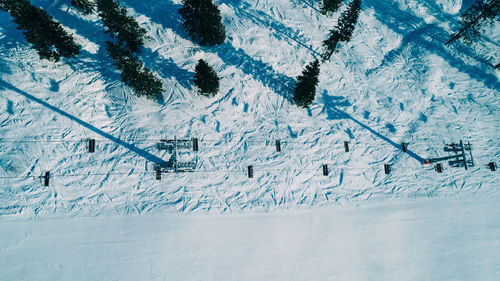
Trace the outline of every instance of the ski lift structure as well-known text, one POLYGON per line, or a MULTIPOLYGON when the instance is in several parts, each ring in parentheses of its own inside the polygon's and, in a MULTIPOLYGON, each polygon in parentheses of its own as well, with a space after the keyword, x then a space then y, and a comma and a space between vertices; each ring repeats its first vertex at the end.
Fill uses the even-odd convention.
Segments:
POLYGON ((52 176, 50 175, 50 171, 43 171, 39 177, 38 177, 41 182, 42 185, 47 187, 48 186, 49 186, 50 179, 52 176))
POLYGON ((199 148, 199 142, 198 138, 184 139, 179 139, 178 140, 176 136, 172 139, 163 139, 158 142, 156 146, 158 150, 165 150, 171 155, 170 160, 162 163, 155 163, 154 168, 156 175, 156 179, 161 181, 161 173, 171 173, 192 172, 195 170, 197 163, 197 152, 199 148), (180 154, 190 154, 191 161, 184 161, 184 158, 180 159, 180 154))
POLYGON ((431 158, 425 159, 424 163, 427 164, 437 163, 440 164, 436 166, 436 171, 441 173, 442 169, 442 165, 438 162, 450 160, 448 163, 451 167, 464 167, 466 171, 469 167, 473 167, 475 165, 472 153, 473 148, 469 141, 466 145, 461 139, 459 143, 455 143, 445 144, 443 150, 448 153, 448 156, 435 158, 431 158))

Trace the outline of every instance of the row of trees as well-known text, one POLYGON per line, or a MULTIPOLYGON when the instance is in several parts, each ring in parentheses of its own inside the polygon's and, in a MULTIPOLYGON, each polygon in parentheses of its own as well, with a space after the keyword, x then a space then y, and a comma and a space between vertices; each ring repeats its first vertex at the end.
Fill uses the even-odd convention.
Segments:
POLYGON ((131 50, 124 45, 111 42, 112 41, 106 41, 108 55, 109 55, 118 69, 122 70, 121 77, 123 82, 135 91, 138 96, 144 96, 153 99, 157 99, 162 92, 162 84, 161 80, 154 76, 153 72, 149 69, 145 67, 143 63, 139 59, 131 50))
MULTIPOLYGON (((332 54, 337 51, 337 45, 341 42, 346 43, 350 41, 357 21, 359 17, 361 6, 361 0, 352 0, 349 4, 346 10, 342 12, 338 20, 337 26, 332 29, 328 38, 323 42, 324 50, 322 57, 323 61, 329 60, 332 54)), ((301 74, 296 79, 296 83, 294 89, 294 102, 300 107, 308 107, 314 100, 316 91, 316 87, 319 81, 320 63, 318 59, 317 59, 307 65, 301 74)), ((342 3, 342 0, 323 0, 322 3, 321 12, 326 15, 332 14, 338 11, 342 3)))
POLYGON ((133 17, 127 15, 126 9, 120 6, 118 2, 114 0, 97 0, 93 2, 89 0, 72 0, 72 5, 84 14, 88 14, 93 13, 96 9, 106 28, 105 32, 113 38, 113 41, 106 41, 107 52, 116 67, 122 71, 121 76, 122 81, 128 86, 133 89, 137 96, 145 96, 152 99, 157 99, 163 90, 161 80, 155 76, 151 70, 144 66, 144 63, 140 61, 138 56, 144 43, 146 33, 145 29, 140 27, 133 17))
POLYGON ((337 26, 330 30, 330 35, 323 43, 325 50, 323 54, 323 60, 328 60, 335 51, 336 53, 338 43, 342 42, 347 43, 350 41, 356 24, 359 17, 361 6, 361 0, 352 0, 349 4, 346 10, 342 12, 338 20, 337 26))
MULTIPOLYGON (((222 44, 226 37, 225 30, 219 8, 210 0, 184 0, 182 8, 178 11, 183 19, 183 24, 184 28, 191 38, 203 46, 212 46, 222 44)), ((201 94, 207 96, 213 96, 218 92, 219 86, 219 79, 214 69, 204 60, 200 59, 195 68, 194 83, 201 94)))
MULTIPOLYGON (((138 57, 145 40, 146 30, 140 27, 133 17, 127 15, 127 10, 114 0, 72 0, 71 2, 74 7, 84 14, 92 14, 96 9, 106 28, 105 32, 111 36, 116 42, 106 41, 107 52, 116 67, 122 71, 121 76, 123 82, 134 90, 137 95, 155 99, 162 91, 162 84, 160 79, 156 78, 151 70, 145 67, 138 57)), ((184 25, 188 33, 201 44, 211 46, 222 43, 225 39, 225 33, 218 8, 209 0, 186 0, 183 8, 179 11, 185 20, 184 25)), ((202 95, 213 96, 219 90, 219 79, 211 66, 204 60, 199 60, 195 70, 194 83, 202 95)))
POLYGON ((146 33, 145 29, 140 27, 136 20, 132 17, 127 15, 125 7, 120 6, 118 2, 114 0, 96 0, 98 14, 107 28, 105 32, 115 39, 119 44, 124 46, 134 53, 139 53, 144 43, 146 33))
MULTIPOLYGON (((162 82, 154 76, 153 72, 144 66, 137 56, 140 52, 145 40, 146 30, 140 27, 133 17, 127 15, 126 9, 120 6, 116 0, 98 0, 94 3, 90 0, 72 0, 72 5, 84 14, 90 14, 97 8, 98 13, 107 28, 106 32, 113 38, 115 42, 107 41, 107 52, 118 69, 122 70, 121 77, 123 82, 134 90, 138 96, 145 96, 149 98, 156 98, 162 92, 162 82)), ((222 43, 225 39, 225 33, 218 8, 209 0, 186 0, 179 12, 184 17, 184 26, 192 38, 201 44, 211 46, 222 43)), ((195 68, 194 83, 201 94, 208 96, 212 96, 216 94, 219 88, 219 79, 213 68, 205 60, 199 60, 195 68)))
POLYGON ((34 6, 27 0, 0 0, 0 9, 7 11, 14 19, 13 21, 18 24, 17 29, 22 30, 26 39, 38 53, 41 58, 53 61, 59 61, 61 57, 71 57, 79 54, 79 47, 74 41, 73 37, 65 31, 61 24, 57 22, 47 13, 42 9, 34 6))

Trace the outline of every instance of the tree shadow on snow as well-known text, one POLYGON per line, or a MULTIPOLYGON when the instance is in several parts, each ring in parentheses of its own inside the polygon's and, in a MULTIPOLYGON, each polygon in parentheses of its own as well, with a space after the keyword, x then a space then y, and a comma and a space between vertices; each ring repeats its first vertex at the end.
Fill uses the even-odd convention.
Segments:
MULTIPOLYGON (((253 58, 248 55, 242 50, 234 48, 231 43, 227 41, 219 46, 211 47, 199 47, 208 52, 213 52, 219 56, 227 65, 233 65, 237 67, 246 74, 250 75, 257 80, 287 100, 291 101, 291 95, 293 91, 294 79, 285 75, 278 73, 269 65, 259 60, 253 58)), ((163 27, 172 29, 177 35, 186 40, 193 41, 186 32, 182 24, 182 18, 178 12, 182 5, 174 3, 170 1, 155 1, 152 3, 148 1, 132 0, 124 0, 123 2, 128 6, 132 7, 135 11, 148 17, 153 21, 162 25, 163 27)))
MULTIPOLYGON (((338 108, 348 106, 352 105, 343 97, 337 96, 330 96, 326 90, 322 93, 322 99, 324 103, 323 111, 326 111, 328 120, 333 120, 346 119, 351 120, 363 128, 367 130, 380 139, 390 144, 398 150, 402 150, 402 145, 396 143, 387 137, 376 131, 367 125, 361 122, 346 112, 338 108)), ((424 158, 423 158, 411 150, 407 149, 407 154, 418 161, 422 164, 424 163, 424 158)), ((387 124, 388 127, 392 126, 393 130, 394 129, 393 125, 387 124)))
POLYGON ((271 16, 262 11, 254 9, 246 2, 230 0, 223 0, 221 1, 231 6, 237 14, 241 15, 242 18, 246 18, 251 20, 255 25, 260 26, 264 28, 274 30, 277 35, 283 40, 287 42, 291 45, 293 45, 292 41, 298 44, 308 50, 316 58, 321 58, 321 54, 315 50, 312 46, 303 42, 307 42, 307 38, 304 38, 295 30, 286 26, 280 22, 276 20, 271 16))
POLYGON ((244 73, 250 75, 255 79, 281 96, 288 101, 292 101, 293 89, 295 83, 294 79, 285 75, 278 73, 269 65, 259 60, 253 58, 246 54, 243 50, 234 48, 228 41, 211 49, 228 65, 235 65, 244 73))
MULTIPOLYGON (((391 1, 383 0, 372 1, 365 2, 365 6, 373 9, 378 20, 396 32, 403 35, 403 38, 400 46, 386 54, 380 67, 388 66, 404 51, 409 48, 413 56, 418 59, 424 50, 438 55, 450 64, 450 66, 457 68, 459 71, 467 73, 471 78, 484 83, 486 87, 496 90, 500 87, 498 79, 493 75, 485 72, 477 66, 473 66, 468 64, 456 54, 452 51, 462 54, 479 62, 488 67, 493 67, 492 63, 481 57, 471 48, 457 42, 449 46, 443 45, 449 39, 449 33, 436 24, 427 24, 424 19, 417 16, 410 12, 403 11, 397 7, 397 4, 391 1)), ((369 71, 370 72, 375 70, 379 67, 369 71)))
MULTIPOLYGON (((92 54, 82 49, 81 54, 73 58, 68 60, 71 67, 76 67, 75 71, 83 67, 89 66, 101 73, 106 81, 122 81, 112 61, 107 54, 105 42, 111 40, 110 36, 104 33, 105 27, 97 22, 89 22, 75 16, 62 10, 54 5, 46 8, 49 13, 58 21, 62 23, 63 25, 76 31, 76 33, 90 40, 100 47, 96 54, 92 54)), ((171 58, 164 59, 156 53, 146 48, 142 48, 140 56, 143 60, 146 66, 159 74, 163 78, 173 78, 187 89, 191 89, 191 82, 194 74, 177 66, 171 58)))
POLYGON ((156 163, 164 163, 164 160, 148 152, 137 147, 109 134, 82 120, 42 100, 0 79, 0 89, 12 91, 21 95, 28 99, 37 103, 61 115, 98 134, 112 141, 121 146, 126 148, 144 158, 149 161, 156 163))

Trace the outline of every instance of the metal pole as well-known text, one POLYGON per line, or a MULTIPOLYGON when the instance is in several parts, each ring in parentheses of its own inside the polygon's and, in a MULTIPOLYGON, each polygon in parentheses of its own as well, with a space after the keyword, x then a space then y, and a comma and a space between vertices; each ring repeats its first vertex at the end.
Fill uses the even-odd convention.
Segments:
POLYGON ((177 172, 177 139, 175 135, 174 138, 174 171, 177 172))
POLYGON ((462 153, 463 159, 465 170, 469 169, 468 168, 466 157, 465 151, 464 148, 463 142, 464 141, 460 140, 460 145, 462 153))

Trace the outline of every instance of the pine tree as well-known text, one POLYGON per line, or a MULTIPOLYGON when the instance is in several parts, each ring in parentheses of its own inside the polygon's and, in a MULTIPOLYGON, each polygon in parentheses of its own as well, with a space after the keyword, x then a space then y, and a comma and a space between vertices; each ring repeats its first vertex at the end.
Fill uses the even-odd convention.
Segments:
POLYGON ((354 0, 348 4, 348 8, 340 15, 337 26, 332 30, 331 29, 329 38, 324 41, 323 44, 326 50, 323 55, 323 60, 328 60, 331 56, 337 49, 337 43, 342 42, 348 43, 351 39, 356 24, 359 17, 361 6, 361 0, 354 0))
POLYGON ((91 14, 94 10, 94 8, 95 4, 89 0, 71 0, 71 5, 73 6, 86 15, 91 14))
POLYGON ((296 84, 294 90, 294 101, 298 106, 303 108, 307 107, 311 104, 315 97, 316 87, 319 81, 318 77, 320 72, 319 62, 316 58, 316 60, 307 65, 300 76, 298 76, 296 80, 296 84))
POLYGON ((133 17, 127 15, 127 12, 125 8, 120 6, 118 2, 114 0, 97 0, 97 8, 100 16, 108 29, 107 32, 108 33, 115 37, 120 45, 126 45, 133 53, 138 52, 144 43, 144 38, 146 33, 145 29, 140 27, 133 17))
POLYGON ((41 58, 50 60, 57 61, 62 57, 70 57, 79 54, 79 47, 74 41, 72 36, 65 31, 61 24, 53 20, 51 16, 42 9, 32 5, 26 0, 1 0, 0 7, 9 12, 14 19, 14 22, 18 24, 18 29, 23 30, 27 41, 32 44, 34 49, 36 49, 41 58))
POLYGON ((322 5, 320 9, 322 13, 326 15, 335 13, 336 12, 337 12, 340 7, 342 3, 342 0, 322 0, 322 5))
POLYGON ((183 24, 186 31, 193 39, 203 46, 211 46, 223 43, 225 39, 225 29, 222 23, 222 18, 219 9, 213 4, 211 0, 183 0, 183 7, 178 10, 184 20, 183 24))
POLYGON ((145 96, 152 99, 158 98, 163 90, 161 80, 155 77, 152 71, 145 67, 143 63, 139 61, 138 57, 133 54, 130 50, 122 45, 107 41, 107 50, 108 54, 112 59, 117 68, 122 70, 121 77, 123 82, 134 90, 135 93, 139 96, 145 96))
POLYGON ((326 39, 323 43, 325 50, 323 54, 322 54, 324 62, 325 60, 326 62, 337 49, 337 46, 341 39, 341 35, 337 29, 334 29, 330 31, 330 35, 328 39, 326 39))
POLYGON ((458 32, 452 36, 445 44, 449 44, 460 38, 467 44, 471 45, 479 39, 484 32, 487 26, 491 27, 494 25, 496 18, 499 14, 500 10, 500 0, 477 0, 474 4, 461 15, 460 23, 462 26, 458 32))
POLYGON ((219 79, 216 73, 211 66, 207 65, 209 64, 200 58, 195 68, 194 83, 199 89, 201 94, 208 96, 213 96, 218 92, 219 86, 219 79))

